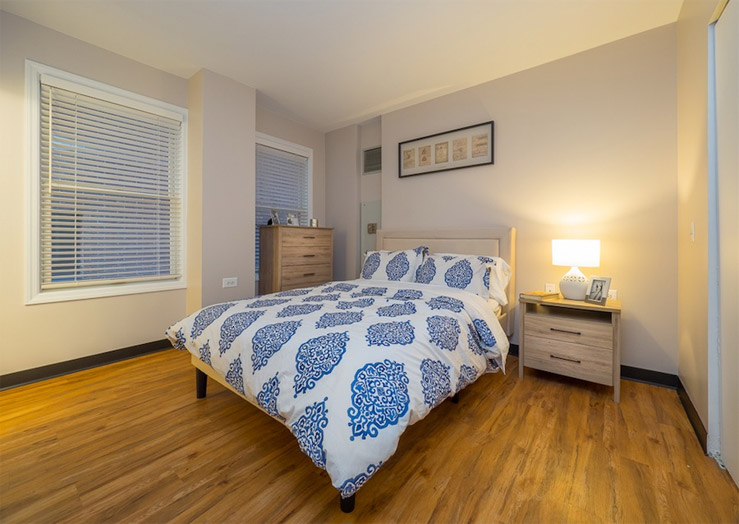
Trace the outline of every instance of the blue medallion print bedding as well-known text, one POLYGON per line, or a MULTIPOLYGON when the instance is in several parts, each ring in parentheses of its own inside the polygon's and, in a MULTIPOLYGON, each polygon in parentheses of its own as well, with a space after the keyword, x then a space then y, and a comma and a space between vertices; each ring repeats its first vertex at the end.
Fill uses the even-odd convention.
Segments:
POLYGON ((420 246, 414 250, 396 251, 369 251, 362 266, 361 275, 361 279, 366 280, 401 281, 412 282, 415 276, 417 270, 423 261, 424 257, 428 251, 428 247, 420 246))
MULTIPOLYGON (((508 348, 508 339, 485 299, 445 283, 441 286, 387 279, 405 268, 402 257, 393 264, 378 264, 374 271, 384 271, 382 286, 375 280, 359 279, 209 306, 172 325, 165 333, 176 348, 188 350, 195 358, 206 364, 238 393, 289 428, 301 448, 319 468, 325 469, 343 498, 351 496, 393 455, 402 431, 427 415, 431 410, 487 372, 504 369, 508 348)), ((466 280, 467 268, 463 263, 449 278, 456 283, 466 280)), ((373 263, 365 268, 370 273, 373 263)))

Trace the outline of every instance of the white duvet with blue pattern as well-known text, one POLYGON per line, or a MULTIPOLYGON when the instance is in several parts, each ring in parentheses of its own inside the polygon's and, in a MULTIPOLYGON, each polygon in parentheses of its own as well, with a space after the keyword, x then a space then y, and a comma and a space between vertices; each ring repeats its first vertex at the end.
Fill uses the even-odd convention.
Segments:
POLYGON ((221 375, 236 391, 287 426, 298 440, 300 447, 318 467, 325 469, 343 498, 353 495, 396 450, 398 440, 405 428, 426 416, 430 410, 486 373, 503 369, 510 342, 485 299, 466 291, 409 282, 360 281, 334 282, 313 288, 288 291, 262 297, 209 306, 171 326, 166 333, 176 348, 186 349, 221 375))

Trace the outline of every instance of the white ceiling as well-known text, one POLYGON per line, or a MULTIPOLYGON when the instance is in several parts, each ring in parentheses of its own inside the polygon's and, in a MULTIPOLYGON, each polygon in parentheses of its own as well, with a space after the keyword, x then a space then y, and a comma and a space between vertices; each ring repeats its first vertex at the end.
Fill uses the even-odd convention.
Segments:
POLYGON ((1 0, 0 8, 79 39, 186 79, 203 67, 258 89, 259 103, 324 132, 390 111, 497 78, 676 21, 683 0, 195 0, 1 0))

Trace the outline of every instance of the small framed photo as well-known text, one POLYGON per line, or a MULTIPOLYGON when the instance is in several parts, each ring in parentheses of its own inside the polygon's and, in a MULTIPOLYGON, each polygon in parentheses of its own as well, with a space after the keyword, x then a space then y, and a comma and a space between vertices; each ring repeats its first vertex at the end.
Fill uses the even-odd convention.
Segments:
POLYGON ((589 283, 585 299, 585 302, 601 305, 605 305, 606 302, 611 281, 611 277, 592 276, 589 283))
POLYGON ((289 212, 288 214, 287 212, 287 217, 286 221, 287 225, 295 226, 299 225, 299 221, 298 217, 296 213, 289 212))
POLYGON ((271 216, 270 220, 267 224, 274 225, 280 225, 280 221, 278 211, 275 209, 271 209, 270 212, 270 216, 271 216))

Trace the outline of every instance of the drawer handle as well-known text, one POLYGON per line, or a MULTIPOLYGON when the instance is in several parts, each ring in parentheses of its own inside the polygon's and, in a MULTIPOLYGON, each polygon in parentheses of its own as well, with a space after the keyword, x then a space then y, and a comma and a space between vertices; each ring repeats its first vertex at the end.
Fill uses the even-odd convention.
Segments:
POLYGON ((307 239, 315 239, 315 236, 305 236, 302 238, 307 239))
POLYGON ((581 360, 572 359, 555 355, 551 354, 550 353, 550 358, 555 359, 571 362, 578 364, 581 364, 581 360))
POLYGON ((581 332, 572 331, 568 330, 554 328, 550 328, 550 330, 556 332, 565 333, 569 334, 578 335, 578 336, 582 334, 581 332))
POLYGON ((312 273, 304 273, 303 275, 304 277, 315 276, 315 272, 310 272, 312 273))
POLYGON ((302 256, 307 258, 311 257, 315 257, 317 255, 313 254, 305 254, 302 256))

